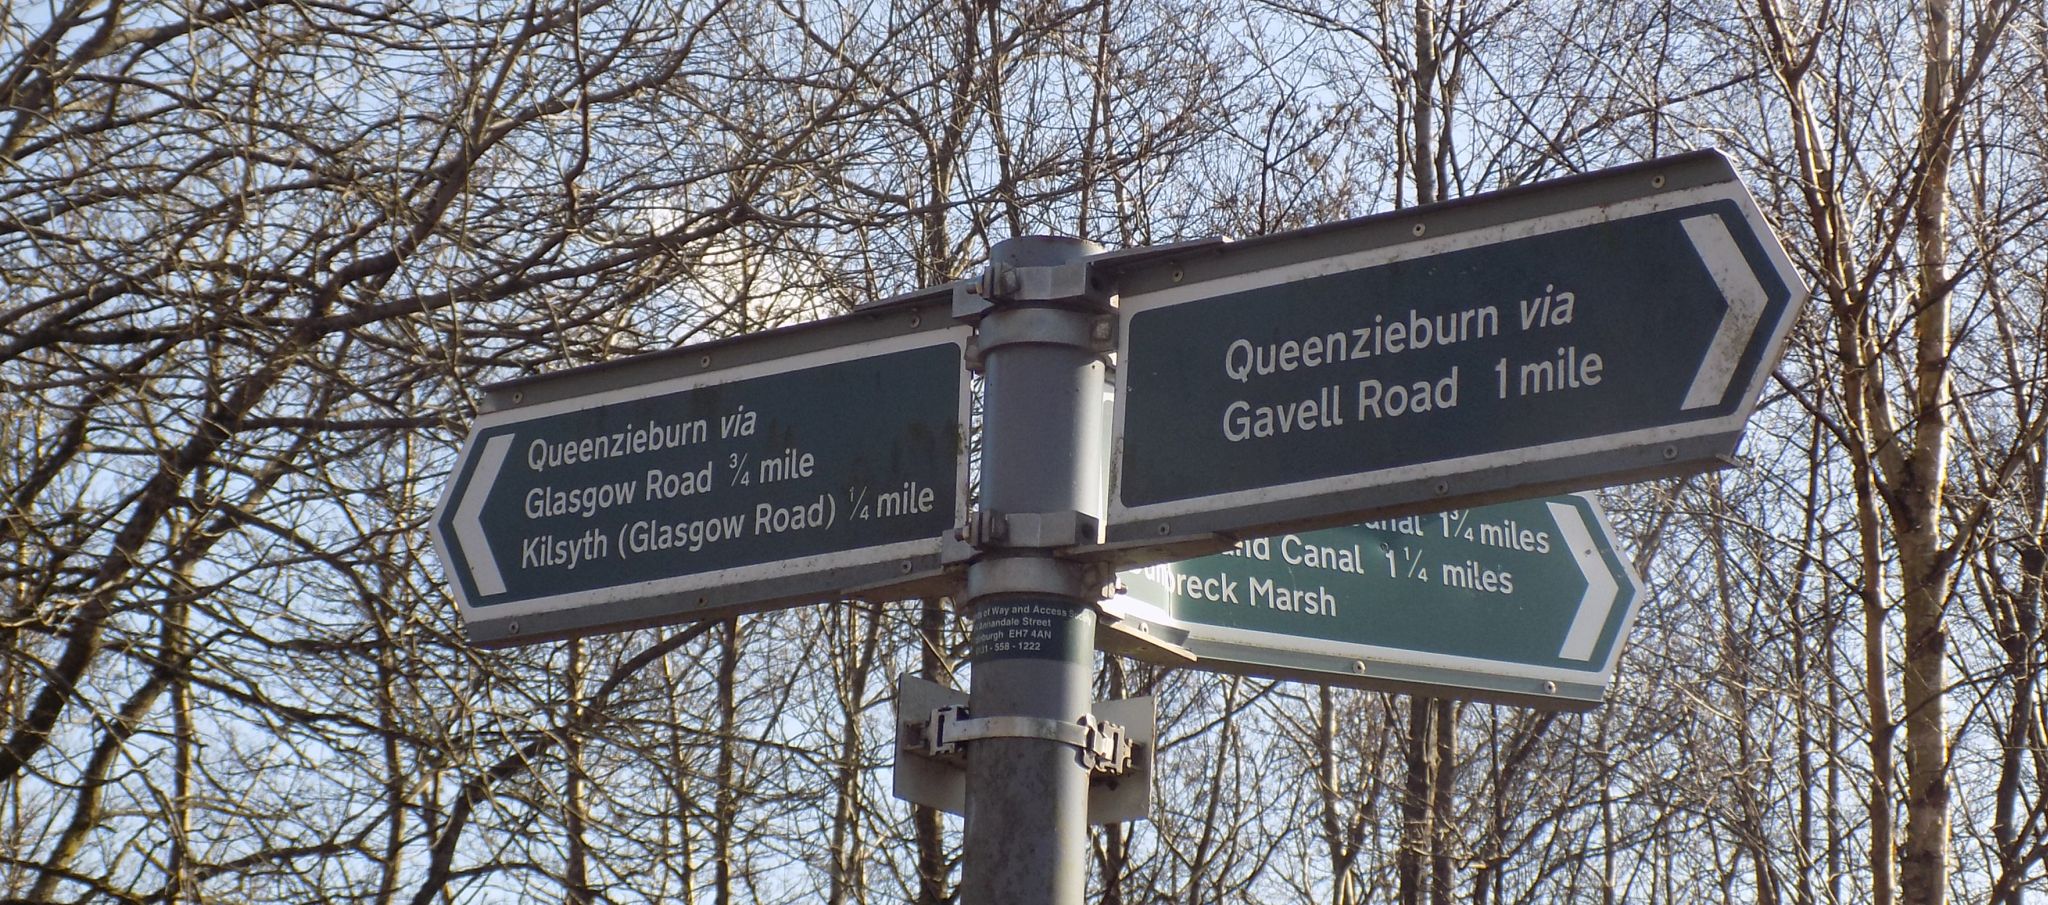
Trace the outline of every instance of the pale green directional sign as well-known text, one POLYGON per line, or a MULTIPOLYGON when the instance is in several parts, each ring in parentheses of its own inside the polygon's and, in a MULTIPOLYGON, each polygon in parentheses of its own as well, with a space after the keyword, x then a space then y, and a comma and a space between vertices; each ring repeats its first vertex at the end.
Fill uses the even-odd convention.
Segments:
POLYGON ((962 359, 968 330, 938 310, 861 315, 492 388, 491 409, 477 419, 432 527, 471 641, 486 645, 518 643, 808 602, 911 582, 939 574, 942 539, 963 520, 968 385, 962 359))
POLYGON ((1122 274, 1113 486, 1107 533, 1112 542, 1156 542, 1211 533, 1245 535, 1389 512, 1441 508, 1699 470, 1730 457, 1808 293, 1727 160, 1707 152, 1147 261, 1122 274))
POLYGON ((1108 605, 1114 615, 1136 622, 1156 638, 1193 652, 1199 668, 1307 679, 1311 681, 1565 707, 1591 706, 1602 699, 1640 595, 1640 585, 1595 503, 1586 496, 1568 495, 1375 521, 1354 526, 1245 540, 1228 553, 1141 569, 1120 576, 1128 594, 1108 605))

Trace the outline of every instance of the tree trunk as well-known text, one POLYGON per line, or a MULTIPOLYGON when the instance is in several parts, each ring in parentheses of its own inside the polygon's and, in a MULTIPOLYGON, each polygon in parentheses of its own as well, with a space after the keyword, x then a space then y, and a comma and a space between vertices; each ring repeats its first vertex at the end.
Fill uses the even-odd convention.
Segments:
POLYGON ((1950 304, 1947 228, 1948 182, 1954 135, 1951 117, 1954 68, 1949 0, 1927 0, 1924 9, 1924 57, 1920 123, 1924 170, 1912 217, 1918 267, 1913 328, 1916 345, 1910 457, 1897 483, 1896 542, 1903 588, 1903 663, 1901 687, 1905 729, 1906 825, 1900 860, 1900 890, 1907 905, 1944 905, 1948 884, 1950 790, 1945 702, 1949 637, 1944 618, 1952 570, 1950 552, 1943 549, 1941 523, 1950 418, 1950 304))

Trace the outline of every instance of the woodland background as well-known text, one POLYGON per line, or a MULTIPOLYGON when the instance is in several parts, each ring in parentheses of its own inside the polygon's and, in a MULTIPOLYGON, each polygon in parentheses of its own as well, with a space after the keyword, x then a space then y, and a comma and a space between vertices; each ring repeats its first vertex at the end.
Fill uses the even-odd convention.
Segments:
POLYGON ((1732 471, 1609 490, 1609 510, 1649 589, 1608 705, 1573 716, 1102 664, 1100 696, 1159 695, 1162 767, 1153 822, 1097 830, 1090 895, 1105 903, 2016 903, 2048 897, 2048 753, 2042 589, 2048 450, 2048 26, 2042 5, 2011 0, 1357 0, 990 2, 983 0, 523 0, 13 0, 0 10, 0 780, 0 899, 44 902, 947 902, 958 878, 958 824, 889 797, 890 678, 906 670, 958 681, 963 626, 940 601, 834 605, 486 654, 465 646, 424 529, 482 384, 844 312, 857 303, 967 275, 1001 238, 1063 232, 1117 247, 1288 229, 1708 146, 1733 158, 1816 295, 1732 471))

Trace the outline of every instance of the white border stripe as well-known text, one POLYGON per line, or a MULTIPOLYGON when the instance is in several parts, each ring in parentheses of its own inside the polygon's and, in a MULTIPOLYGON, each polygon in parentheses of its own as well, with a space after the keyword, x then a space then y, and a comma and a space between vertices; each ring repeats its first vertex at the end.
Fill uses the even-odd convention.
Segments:
POLYGON ((1587 581, 1587 587, 1576 608, 1575 615, 1559 652, 1560 658, 1587 661, 1593 657, 1596 645, 1619 595, 1619 586, 1609 571, 1589 528, 1573 506, 1551 502, 1547 504, 1563 541, 1587 581))
POLYGON ((1747 345, 1768 302, 1767 294, 1719 216, 1707 215, 1683 219, 1681 223, 1722 295, 1727 301, 1728 307, 1680 409, 1689 410, 1716 405, 1722 401, 1740 363, 1742 351, 1747 345))
POLYGON ((487 596, 504 593, 507 589, 480 519, 481 512, 517 435, 508 433, 490 438, 482 451, 479 463, 454 514, 454 528, 462 556, 467 562, 480 595, 487 596))
POLYGON ((783 374, 921 348, 951 344, 964 348, 973 331, 965 325, 955 328, 927 330, 715 370, 542 403, 491 412, 477 418, 471 427, 472 436, 485 430, 549 416, 734 383, 758 377, 783 374))
POLYGON ((1187 630, 1191 642, 1209 641, 1284 652, 1295 652, 1341 658, 1362 659, 1369 663, 1395 664, 1461 671, 1497 677, 1576 682, 1606 681, 1607 673, 1604 664, 1591 664, 1584 670, 1542 666, 1506 660, 1495 660, 1339 641, 1303 636, 1296 636, 1202 624, 1170 623, 1187 630))

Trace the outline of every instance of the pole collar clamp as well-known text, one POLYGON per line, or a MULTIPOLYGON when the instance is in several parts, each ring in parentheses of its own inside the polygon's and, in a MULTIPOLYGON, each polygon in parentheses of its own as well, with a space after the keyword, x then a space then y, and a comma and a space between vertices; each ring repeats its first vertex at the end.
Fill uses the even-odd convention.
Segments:
POLYGON ((1124 727, 1087 713, 1072 722, 1037 717, 1015 716, 972 718, 965 706, 949 705, 934 709, 925 724, 918 747, 919 753, 941 759, 966 758, 966 743, 993 738, 1035 739, 1055 742, 1076 748, 1085 767, 1092 773, 1103 775, 1122 775, 1132 769, 1133 761, 1132 744, 1124 727))

